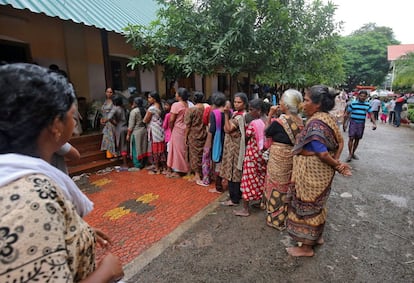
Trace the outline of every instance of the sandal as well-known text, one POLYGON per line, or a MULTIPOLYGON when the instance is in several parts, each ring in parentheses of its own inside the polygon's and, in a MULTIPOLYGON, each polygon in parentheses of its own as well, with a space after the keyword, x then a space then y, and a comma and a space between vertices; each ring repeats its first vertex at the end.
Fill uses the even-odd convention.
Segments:
POLYGON ((166 177, 169 178, 181 178, 179 177, 181 176, 176 173, 170 173, 172 174, 167 174, 166 177))
POLYGON ((156 175, 160 174, 160 171, 155 170, 151 170, 147 173, 151 175, 156 175))
POLYGON ((145 167, 145 169, 150 171, 155 169, 155 166, 153 165, 148 165, 150 166, 145 167))
POLYGON ((207 187, 208 186, 210 185, 206 184, 201 180, 197 180, 196 183, 198 185, 207 187))

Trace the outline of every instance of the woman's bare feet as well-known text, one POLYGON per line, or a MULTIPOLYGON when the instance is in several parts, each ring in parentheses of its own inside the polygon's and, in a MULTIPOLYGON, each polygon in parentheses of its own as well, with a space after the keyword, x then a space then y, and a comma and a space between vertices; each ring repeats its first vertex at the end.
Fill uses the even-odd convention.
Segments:
POLYGON ((224 201, 220 202, 220 205, 225 206, 238 206, 238 204, 236 203, 234 203, 230 200, 226 200, 228 201, 224 201))
POLYGON ((222 194, 223 192, 224 191, 220 191, 215 188, 211 189, 210 189, 207 191, 211 193, 215 193, 222 194))
POLYGON ((303 245, 300 247, 292 247, 286 248, 286 252, 287 251, 289 255, 297 257, 310 257, 314 256, 314 252, 311 246, 303 245))
POLYGON ((324 240, 322 236, 318 238, 316 242, 318 245, 323 245, 324 244, 324 240))
POLYGON ((244 209, 234 210, 233 209, 233 214, 237 216, 247 217, 251 215, 250 214, 249 211, 243 208, 244 209))

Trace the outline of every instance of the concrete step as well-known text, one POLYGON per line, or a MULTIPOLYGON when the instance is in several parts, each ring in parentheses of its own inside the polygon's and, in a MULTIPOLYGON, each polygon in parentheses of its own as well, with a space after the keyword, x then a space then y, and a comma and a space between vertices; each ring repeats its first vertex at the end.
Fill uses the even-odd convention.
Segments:
POLYGON ((73 167, 81 164, 85 164, 94 161, 102 160, 106 159, 105 156, 105 152, 103 151, 98 150, 94 149, 96 150, 81 151, 81 156, 79 160, 73 161, 66 161, 67 166, 73 167))
POLYGON ((68 167, 69 175, 72 176, 79 175, 83 173, 93 173, 99 170, 104 169, 108 167, 118 166, 122 164, 122 160, 117 160, 113 161, 106 159, 101 159, 103 160, 98 160, 80 164, 79 165, 71 166, 68 167))

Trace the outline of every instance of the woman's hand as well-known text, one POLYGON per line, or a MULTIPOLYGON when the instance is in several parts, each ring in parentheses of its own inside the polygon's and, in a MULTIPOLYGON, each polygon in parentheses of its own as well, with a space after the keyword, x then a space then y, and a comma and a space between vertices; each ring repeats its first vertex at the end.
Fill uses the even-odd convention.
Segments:
POLYGON ((230 115, 231 109, 229 104, 226 104, 223 109, 224 114, 227 114, 230 118, 230 115))
POLYGON ((346 163, 338 163, 340 164, 336 166, 335 169, 337 171, 344 176, 352 176, 352 174, 351 167, 346 163))
POLYGON ((270 117, 272 116, 280 110, 280 106, 278 105, 274 105, 270 107, 268 115, 270 117))
POLYGON ((107 235, 102 231, 98 229, 94 228, 93 227, 95 234, 97 243, 100 247, 104 248, 108 248, 111 243, 112 245, 112 243, 108 235, 107 235))
POLYGON ((117 282, 123 278, 124 274, 121 262, 119 258, 111 253, 107 253, 99 264, 95 271, 94 271, 81 281, 79 282, 84 283, 107 282, 117 282))
POLYGON ((108 278, 108 282, 116 282, 122 279, 124 275, 124 274, 121 262, 119 258, 111 253, 109 253, 103 258, 98 267, 98 269, 104 271, 107 278, 108 278))

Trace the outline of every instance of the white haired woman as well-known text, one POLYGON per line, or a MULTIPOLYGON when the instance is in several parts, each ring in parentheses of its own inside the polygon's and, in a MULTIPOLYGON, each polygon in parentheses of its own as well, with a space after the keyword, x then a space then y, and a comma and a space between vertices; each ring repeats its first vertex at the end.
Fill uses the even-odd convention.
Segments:
POLYGON ((292 149, 297 135, 303 127, 302 119, 298 114, 300 106, 303 100, 301 93, 294 89, 288 89, 283 94, 280 101, 280 105, 271 107, 268 116, 268 121, 269 125, 265 131, 266 137, 272 140, 266 174, 264 194, 262 204, 266 211, 266 224, 279 230, 284 230, 286 227, 287 209, 288 205, 287 200, 287 195, 291 182, 293 159, 292 149), (275 117, 276 113, 282 113, 279 117, 275 117))

